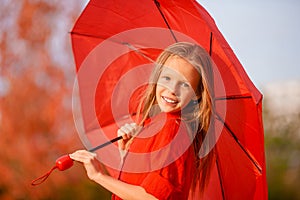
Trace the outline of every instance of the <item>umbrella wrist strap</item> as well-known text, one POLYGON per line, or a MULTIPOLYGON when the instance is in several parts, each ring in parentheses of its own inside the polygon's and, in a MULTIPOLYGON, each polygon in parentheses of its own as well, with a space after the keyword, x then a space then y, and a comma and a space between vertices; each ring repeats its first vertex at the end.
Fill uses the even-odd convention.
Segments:
POLYGON ((59 167, 56 166, 53 166, 47 173, 40 177, 36 179, 31 182, 31 185, 35 186, 40 184, 44 182, 55 169, 59 167))

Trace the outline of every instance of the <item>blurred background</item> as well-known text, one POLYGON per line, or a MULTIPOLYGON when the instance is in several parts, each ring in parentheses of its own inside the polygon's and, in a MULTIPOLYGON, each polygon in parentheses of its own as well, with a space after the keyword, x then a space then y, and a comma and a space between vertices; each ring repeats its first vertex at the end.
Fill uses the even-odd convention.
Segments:
MULTIPOLYGON (((89 181, 82 166, 77 164, 71 169, 64 172, 54 171, 45 184, 35 187, 30 186, 31 181, 49 170, 59 156, 72 152, 83 147, 74 126, 72 111, 72 92, 75 75, 75 68, 71 49, 70 32, 75 21, 86 4, 87 0, 0 0, 0 144, 0 199, 106 199, 110 199, 110 194, 99 186, 89 181)), ((299 30, 294 28, 300 26, 298 21, 300 5, 296 0, 288 0, 281 4, 276 1, 252 1, 245 4, 228 0, 218 1, 213 1, 198 0, 212 16, 255 84, 264 95, 263 110, 269 199, 300 199, 300 155, 300 74, 297 60, 299 53, 299 30), (273 15, 279 17, 273 19, 273 15)))

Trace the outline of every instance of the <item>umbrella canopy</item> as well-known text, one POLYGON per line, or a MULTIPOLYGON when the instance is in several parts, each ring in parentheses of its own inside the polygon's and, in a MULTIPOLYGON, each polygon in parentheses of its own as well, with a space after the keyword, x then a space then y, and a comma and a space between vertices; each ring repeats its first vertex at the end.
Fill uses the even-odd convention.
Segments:
MULTIPOLYGON (((136 98, 146 84, 153 66, 153 62, 161 51, 172 43, 184 41, 197 43, 207 50, 214 63, 213 74, 214 90, 213 99, 216 109, 214 126, 216 141, 215 147, 216 157, 209 183, 204 194, 204 199, 267 199, 267 193, 262 116, 262 96, 250 80, 234 53, 218 29, 213 19, 202 6, 193 0, 133 0, 129 1, 117 0, 91 0, 86 7, 77 21, 71 33, 73 49, 76 66, 82 117, 83 123, 80 135, 85 146, 89 148, 112 138, 116 136, 117 127, 126 121, 130 121, 136 106, 136 98)), ((116 149, 110 148, 99 152, 101 161, 113 169, 117 169, 116 149)))

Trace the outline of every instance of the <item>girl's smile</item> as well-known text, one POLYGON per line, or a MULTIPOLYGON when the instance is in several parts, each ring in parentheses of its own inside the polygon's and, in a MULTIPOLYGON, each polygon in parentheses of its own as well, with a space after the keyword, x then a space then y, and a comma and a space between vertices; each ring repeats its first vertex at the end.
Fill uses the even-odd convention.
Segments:
POLYGON ((200 80, 200 76, 197 70, 188 62, 184 59, 177 56, 172 56, 166 61, 163 68, 158 80, 156 91, 156 96, 157 102, 160 108, 164 112, 175 112, 179 111, 187 105, 192 99, 196 99, 196 89, 198 84, 200 80))

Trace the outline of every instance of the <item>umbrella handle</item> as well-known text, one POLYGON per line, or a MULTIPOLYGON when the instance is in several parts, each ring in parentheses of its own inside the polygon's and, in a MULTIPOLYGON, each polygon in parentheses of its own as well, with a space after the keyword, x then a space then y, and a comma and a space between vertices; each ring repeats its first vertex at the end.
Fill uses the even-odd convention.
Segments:
MULTIPOLYGON (((31 182, 31 185, 34 186, 38 185, 44 182, 55 169, 59 169, 61 171, 67 170, 73 166, 73 161, 68 154, 60 157, 56 160, 55 166, 54 166, 44 175, 36 179, 31 182)), ((87 151, 92 152, 93 152, 104 147, 121 139, 122 139, 122 135, 111 140, 93 148, 87 151)))
POLYGON ((55 166, 54 166, 46 173, 40 177, 32 181, 31 184, 32 186, 36 186, 44 182, 50 175, 55 169, 60 169, 58 170, 63 171, 67 169, 68 169, 73 166, 73 161, 70 157, 69 155, 64 155, 60 157, 56 160, 55 166))

